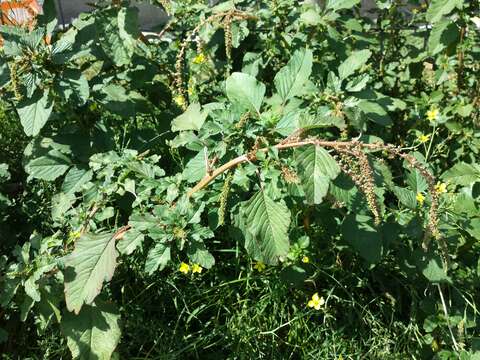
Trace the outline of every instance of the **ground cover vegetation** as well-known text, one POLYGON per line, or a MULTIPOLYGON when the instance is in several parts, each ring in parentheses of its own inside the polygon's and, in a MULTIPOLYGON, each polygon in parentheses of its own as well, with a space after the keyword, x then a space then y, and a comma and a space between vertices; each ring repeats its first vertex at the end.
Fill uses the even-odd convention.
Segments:
POLYGON ((0 51, 0 346, 2 359, 178 359, 288 359, 480 359, 480 326, 478 322, 480 294, 480 110, 480 33, 479 2, 463 0, 433 0, 426 2, 377 0, 373 14, 360 9, 360 0, 294 1, 225 1, 216 5, 194 0, 157 2, 170 16, 154 35, 141 33, 136 10, 126 1, 101 1, 63 30, 58 29, 54 1, 45 0, 43 13, 32 28, 0 26, 3 45, 0 51))

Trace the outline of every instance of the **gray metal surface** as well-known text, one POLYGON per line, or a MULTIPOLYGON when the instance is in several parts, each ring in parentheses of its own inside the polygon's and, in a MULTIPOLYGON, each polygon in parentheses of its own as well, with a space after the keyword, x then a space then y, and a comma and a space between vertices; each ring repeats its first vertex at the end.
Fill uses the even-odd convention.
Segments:
MULTIPOLYGON (((60 24, 65 25, 69 24, 73 19, 77 18, 80 13, 91 11, 91 7, 87 4, 95 1, 90 0, 56 0, 58 16, 60 24)), ((139 10, 139 22, 142 30, 149 30, 165 22, 167 18, 167 16, 161 8, 157 6, 151 5, 145 2, 138 3, 140 2, 133 1, 132 5, 136 6, 139 10)))

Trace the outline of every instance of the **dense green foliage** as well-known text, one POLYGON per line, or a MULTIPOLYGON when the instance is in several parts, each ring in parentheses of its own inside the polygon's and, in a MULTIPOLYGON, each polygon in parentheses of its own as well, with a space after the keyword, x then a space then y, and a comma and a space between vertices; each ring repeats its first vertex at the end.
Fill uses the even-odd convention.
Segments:
POLYGON ((47 0, 34 29, 1 26, 0 73, 1 112, 0 117, 0 343, 2 358, 156 359, 197 358, 431 359, 480 359, 479 289, 480 281, 480 77, 480 23, 478 2, 463 0, 431 0, 427 5, 391 0, 377 0, 377 9, 369 15, 359 9, 360 0, 294 1, 227 1, 211 7, 206 0, 156 1, 171 16, 155 36, 140 33, 137 10, 126 1, 100 1, 91 13, 81 15, 66 29, 58 31, 54 2, 47 0))

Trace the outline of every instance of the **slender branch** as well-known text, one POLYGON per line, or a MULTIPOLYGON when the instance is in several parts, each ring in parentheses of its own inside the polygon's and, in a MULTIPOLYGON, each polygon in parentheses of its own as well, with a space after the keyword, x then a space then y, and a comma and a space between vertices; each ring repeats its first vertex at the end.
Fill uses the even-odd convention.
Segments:
MULTIPOLYGON (((368 144, 360 142, 352 141, 341 142, 337 141, 327 141, 314 138, 304 139, 306 140, 286 142, 282 141, 272 147, 281 150, 296 148, 311 145, 334 148, 346 148, 351 147, 355 142, 364 148, 375 149, 381 148, 381 144, 368 144)), ((206 174, 204 178, 197 183, 188 193, 188 197, 201 190, 216 178, 225 172, 238 165, 250 161, 255 161, 256 159, 254 154, 249 153, 240 156, 228 162, 211 172, 211 174, 206 174)), ((257 150, 260 152, 266 153, 271 148, 266 147, 257 150)))

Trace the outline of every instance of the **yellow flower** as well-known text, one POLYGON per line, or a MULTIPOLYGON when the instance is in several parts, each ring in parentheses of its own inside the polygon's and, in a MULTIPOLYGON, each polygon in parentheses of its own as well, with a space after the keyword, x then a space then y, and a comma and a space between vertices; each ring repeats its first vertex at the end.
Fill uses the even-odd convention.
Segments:
POLYGON ((426 135, 422 134, 417 137, 417 138, 420 143, 425 143, 430 139, 430 135, 426 135))
POLYGON ((173 100, 174 100, 174 101, 178 106, 182 107, 184 106, 186 102, 184 96, 182 95, 178 95, 176 96, 175 96, 173 100))
POLYGON ((200 64, 205 62, 206 61, 206 57, 205 57, 204 53, 200 53, 193 59, 193 63, 196 64, 200 64))
POLYGON ((438 194, 446 193, 447 191, 447 185, 444 183, 438 182, 435 186, 435 192, 438 194))
POLYGON ((257 261, 254 266, 255 269, 260 272, 264 271, 266 269, 266 265, 261 261, 257 261))
POLYGON ((430 121, 435 121, 438 117, 439 113, 438 109, 432 109, 428 111, 427 112, 427 119, 430 121))
POLYGON ((302 258, 302 262, 305 263, 309 263, 310 261, 309 257, 307 256, 303 256, 302 258))
POLYGON ((416 198, 417 201, 420 206, 422 206, 425 200, 425 196, 421 193, 419 193, 421 192, 417 193, 416 198))
POLYGON ((187 263, 183 262, 180 264, 179 271, 182 272, 184 274, 188 274, 190 270, 190 266, 187 263))
POLYGON ((193 264, 192 267, 192 273, 201 273, 203 269, 199 264, 193 264))
POLYGON ((74 232, 70 232, 68 236, 69 236, 69 239, 73 240, 77 239, 81 237, 81 233, 80 231, 76 231, 74 232))
POLYGON ((323 297, 319 297, 318 293, 314 293, 310 301, 308 303, 308 307, 315 308, 316 310, 320 310, 320 309, 325 303, 325 301, 323 297))

